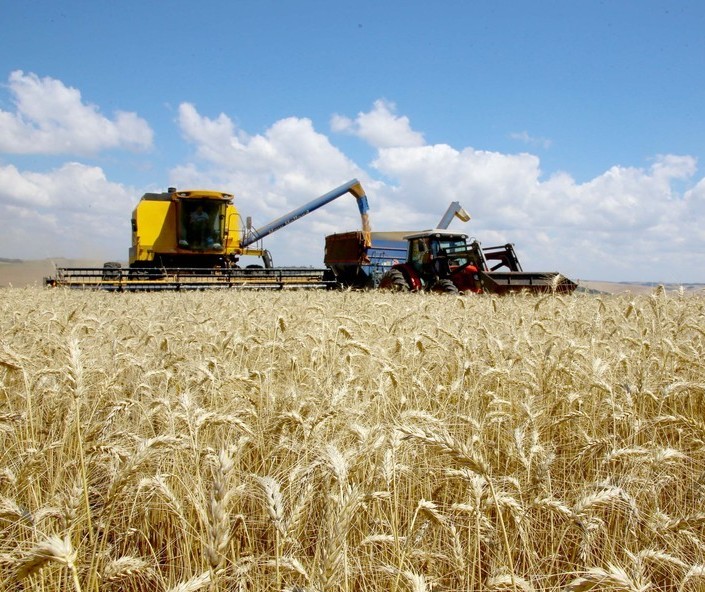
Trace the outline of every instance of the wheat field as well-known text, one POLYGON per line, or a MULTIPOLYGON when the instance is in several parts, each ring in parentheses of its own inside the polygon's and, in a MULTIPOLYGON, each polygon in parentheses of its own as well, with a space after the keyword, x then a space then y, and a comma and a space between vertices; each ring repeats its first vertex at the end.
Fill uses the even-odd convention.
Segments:
POLYGON ((339 292, 216 292, 173 294, 107 294, 30 288, 0 290, 0 590, 315 591, 692 591, 705 590, 705 298, 656 290, 650 295, 461 297, 443 295, 339 292))

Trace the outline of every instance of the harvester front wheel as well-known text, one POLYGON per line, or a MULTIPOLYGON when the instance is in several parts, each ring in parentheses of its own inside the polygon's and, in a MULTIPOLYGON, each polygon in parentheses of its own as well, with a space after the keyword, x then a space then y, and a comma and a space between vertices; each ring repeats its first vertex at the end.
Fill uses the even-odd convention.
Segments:
POLYGON ((107 281, 112 280, 119 279, 121 275, 121 268, 122 266, 120 262, 106 262, 103 266, 102 279, 107 281))
POLYGON ((383 275, 380 281, 379 289, 386 290, 390 290, 400 292, 408 292, 409 288, 408 284, 402 272, 397 269, 391 269, 383 275))

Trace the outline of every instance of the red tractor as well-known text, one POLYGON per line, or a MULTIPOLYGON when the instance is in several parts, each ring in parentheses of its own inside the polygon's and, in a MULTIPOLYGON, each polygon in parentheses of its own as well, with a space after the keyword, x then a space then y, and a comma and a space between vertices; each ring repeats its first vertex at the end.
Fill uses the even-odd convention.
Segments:
POLYGON ((412 234, 404 237, 408 243, 407 258, 404 263, 394 263, 382 277, 378 288, 400 291, 433 291, 449 293, 462 293, 466 292, 503 294, 509 292, 524 290, 539 292, 557 292, 570 293, 577 287, 575 283, 556 272, 524 272, 511 244, 483 249, 477 241, 467 242, 467 235, 443 229, 435 229, 412 234))

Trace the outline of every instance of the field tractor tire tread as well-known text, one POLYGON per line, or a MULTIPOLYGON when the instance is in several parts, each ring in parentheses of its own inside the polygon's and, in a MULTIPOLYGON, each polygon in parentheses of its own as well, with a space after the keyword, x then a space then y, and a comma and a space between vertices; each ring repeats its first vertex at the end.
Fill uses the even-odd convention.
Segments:
POLYGON ((442 279, 435 283, 433 290, 434 292, 438 292, 450 294, 459 294, 459 290, 451 280, 446 279, 442 279))
POLYGON ((390 290, 398 292, 408 292, 409 288, 408 284, 402 272, 397 269, 392 269, 387 272, 384 275, 380 280, 379 289, 386 290, 390 290))

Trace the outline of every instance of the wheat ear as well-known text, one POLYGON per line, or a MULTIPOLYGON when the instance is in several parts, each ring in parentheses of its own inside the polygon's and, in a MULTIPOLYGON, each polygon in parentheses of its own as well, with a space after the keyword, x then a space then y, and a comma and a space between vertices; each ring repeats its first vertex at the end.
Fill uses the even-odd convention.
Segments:
POLYGON ((223 562, 223 554, 230 541, 230 526, 229 517, 226 511, 227 493, 227 476, 234 466, 232 459, 225 451, 221 451, 218 457, 218 465, 214 473, 210 503, 207 509, 208 523, 209 545, 205 551, 212 570, 217 570, 223 562))
POLYGON ((585 592, 591 590, 597 591, 602 590, 612 590, 616 592, 645 592, 649 587, 642 582, 636 581, 629 576, 623 568, 609 563, 608 569, 597 567, 588 569, 583 575, 573 580, 566 588, 566 592, 585 592))
POLYGON ((45 540, 34 547, 20 564, 16 572, 16 578, 19 580, 26 578, 37 572, 50 563, 55 562, 67 566, 71 574, 76 592, 81 592, 81 587, 77 575, 75 563, 77 555, 68 537, 60 538, 56 535, 52 535, 45 540))
POLYGON ((184 581, 169 589, 167 592, 196 592, 211 584, 211 572, 205 572, 201 574, 193 577, 188 580, 184 581))
POLYGON ((102 572, 102 581, 114 583, 123 581, 138 575, 152 575, 152 571, 147 561, 137 557, 128 556, 124 556, 117 559, 113 560, 106 564, 102 572))

